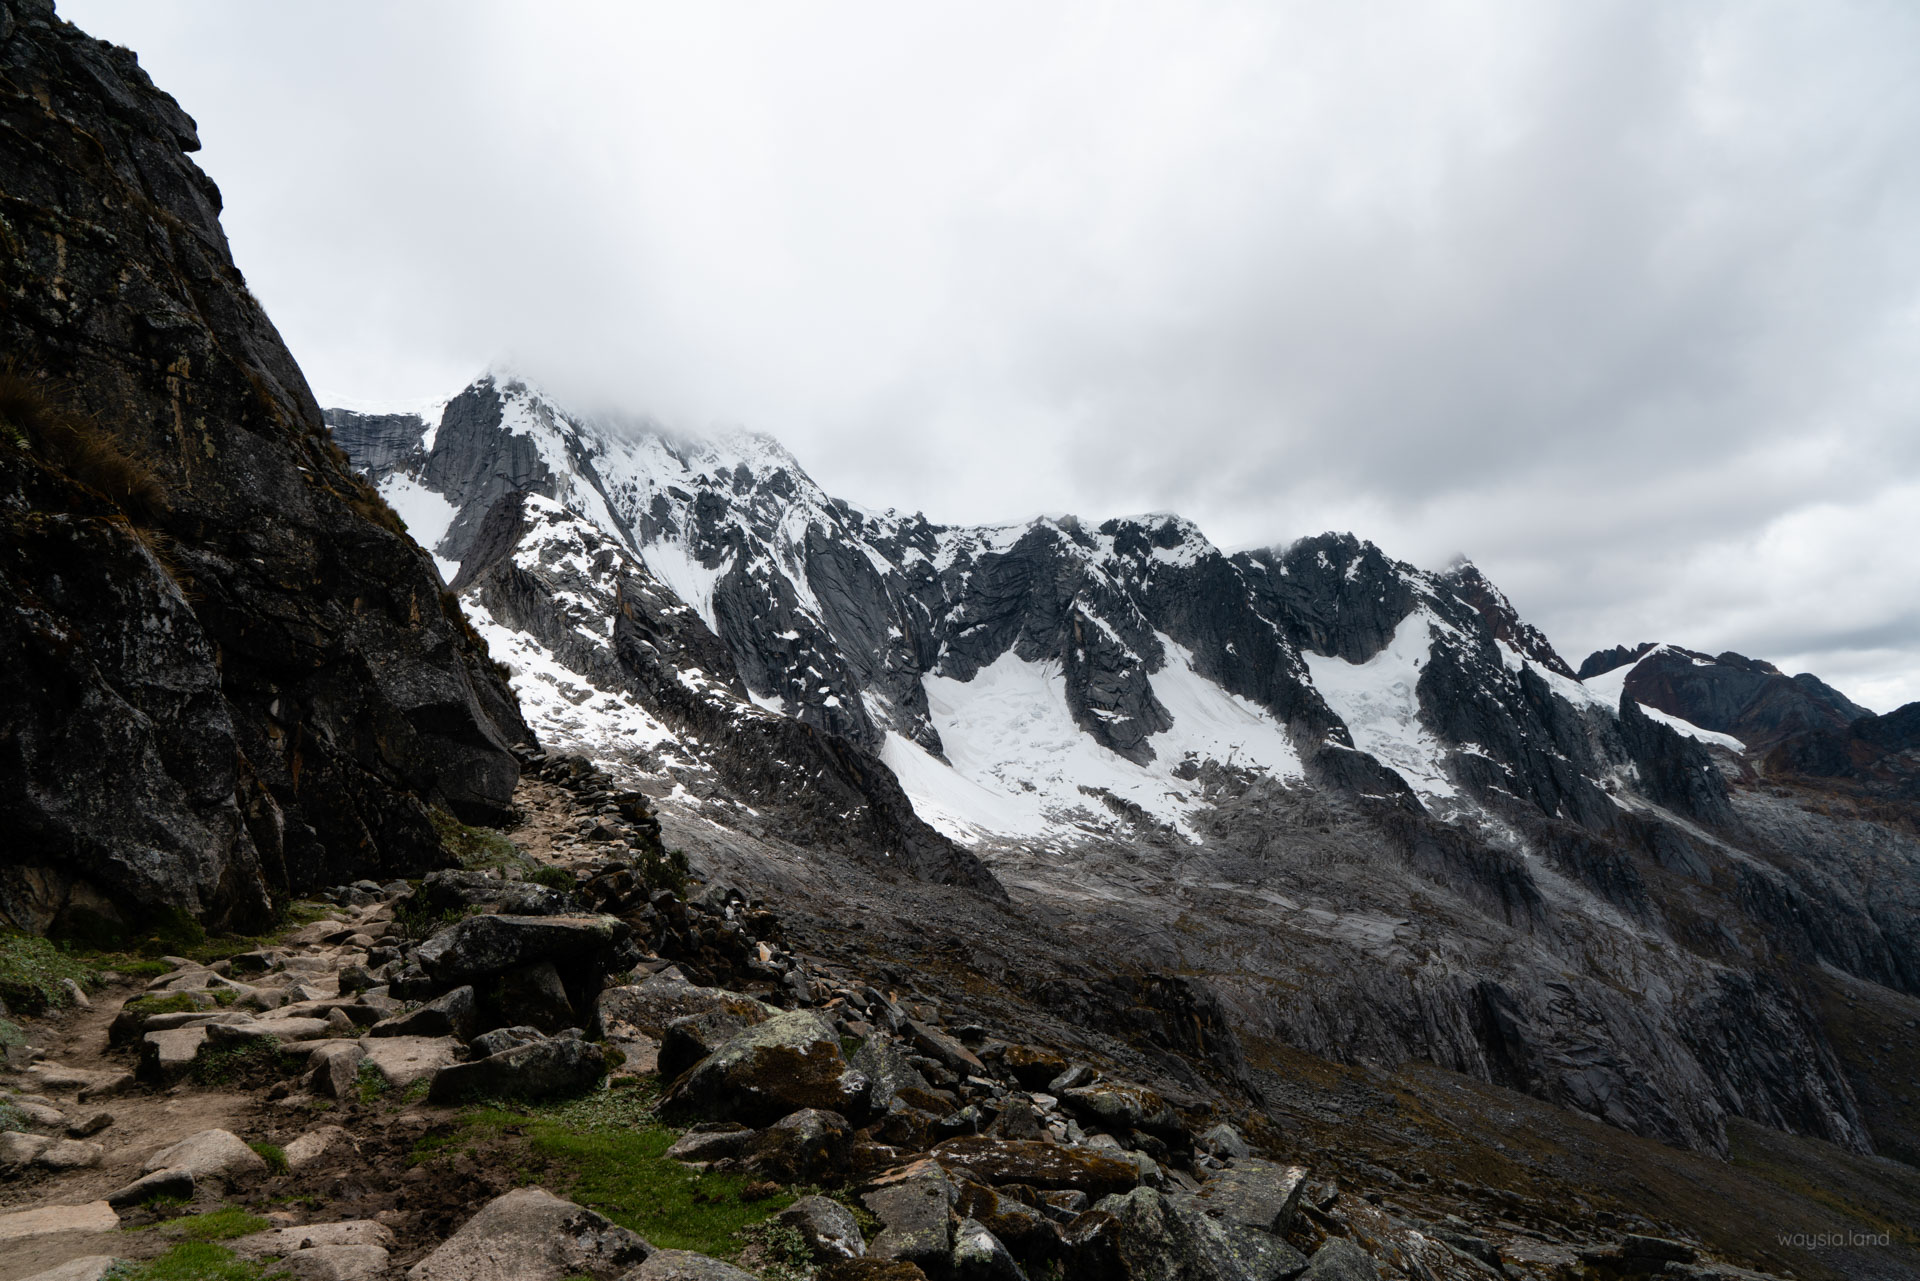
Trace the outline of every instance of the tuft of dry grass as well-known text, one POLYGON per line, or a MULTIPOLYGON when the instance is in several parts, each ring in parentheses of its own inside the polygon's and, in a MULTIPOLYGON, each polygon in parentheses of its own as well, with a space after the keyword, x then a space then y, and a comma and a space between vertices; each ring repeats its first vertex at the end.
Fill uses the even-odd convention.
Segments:
POLYGON ((150 464, 91 416, 77 414, 59 402, 46 380, 26 375, 10 364, 0 368, 0 437, 29 451, 54 470, 106 497, 134 520, 151 520, 166 509, 166 489, 150 464))

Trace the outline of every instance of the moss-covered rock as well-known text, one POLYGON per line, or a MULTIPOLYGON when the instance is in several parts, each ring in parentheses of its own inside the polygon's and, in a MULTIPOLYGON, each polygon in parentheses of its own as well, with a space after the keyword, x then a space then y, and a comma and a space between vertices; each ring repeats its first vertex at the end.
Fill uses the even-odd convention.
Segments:
POLYGON ((867 1085, 866 1078, 850 1070, 831 1022, 811 1011, 794 1011, 779 1015, 741 1033, 680 1077, 665 1101, 670 1109, 759 1126, 768 1125, 800 1109, 813 1108, 846 1114, 860 1110, 867 1085))

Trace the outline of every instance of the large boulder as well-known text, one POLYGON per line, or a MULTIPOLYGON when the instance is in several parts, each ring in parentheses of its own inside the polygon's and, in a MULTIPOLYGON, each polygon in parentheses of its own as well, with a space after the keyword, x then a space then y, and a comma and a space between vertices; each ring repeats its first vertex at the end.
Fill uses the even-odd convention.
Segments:
POLYGON ((1255 1274, 1250 1260, 1243 1259, 1233 1237, 1199 1207, 1198 1198, 1182 1194, 1165 1194, 1143 1186, 1123 1195, 1109 1196, 1098 1203, 1094 1209, 1114 1218, 1118 1261, 1125 1281, 1252 1281, 1255 1274))
POLYGON ((475 991, 471 985, 462 985, 410 1012, 379 1021, 370 1028, 369 1035, 376 1037, 454 1037, 464 1041, 470 1039, 475 1033, 478 1015, 475 991))
POLYGON ((1302 1166, 1285 1166, 1250 1158, 1235 1160, 1231 1167, 1214 1174, 1200 1190, 1199 1196, 1206 1211, 1214 1217, 1235 1222, 1271 1234, 1284 1235, 1291 1227, 1308 1173, 1302 1166))
POLYGON ((229 1248, 244 1258, 263 1258, 290 1255, 296 1251, 328 1247, 380 1247, 383 1251, 393 1248, 396 1239, 390 1228, 370 1218, 268 1230, 239 1237, 229 1243, 229 1248))
POLYGON ((537 1099, 569 1096, 591 1090, 607 1072, 605 1052, 598 1046, 570 1035, 513 1047, 483 1059, 444 1067, 435 1073, 428 1094, 429 1101, 440 1105, 492 1098, 537 1099))
POLYGON ((1004 1244, 983 1224, 969 1218, 962 1220, 956 1229, 951 1262, 952 1273, 956 1281, 1027 1281, 1026 1275, 1004 1244))
POLYGON ((813 1108, 845 1114, 858 1109, 868 1084, 865 1078, 851 1071, 843 1055, 835 1029, 827 1019, 812 1011, 791 1011, 746 1030, 681 1076, 666 1098, 669 1107, 717 1119, 734 1119, 750 1125, 767 1125, 797 1110, 813 1108))
POLYGON ((655 1251, 644 1239, 592 1211, 537 1188, 521 1188, 488 1202, 457 1232, 408 1271, 409 1281, 556 1281, 585 1274, 599 1278, 616 1277, 645 1262, 655 1251))
POLYGON ((166 1084, 177 1080, 190 1071, 208 1040, 207 1026, 179 1027, 146 1032, 142 1037, 140 1056, 136 1071, 142 1079, 158 1084, 166 1084))
POLYGON ((753 1275, 731 1265, 704 1255, 686 1251, 663 1250, 656 1253, 638 1268, 626 1274, 620 1281, 758 1281, 753 1275))
POLYGON ((885 1225, 869 1245, 868 1256, 911 1263, 940 1275, 950 1267, 953 1244, 953 1208, 959 1197, 959 1186, 938 1163, 926 1159, 881 1176, 862 1197, 863 1204, 885 1225))
POLYGON ((473 983, 537 961, 551 961, 563 972, 588 971, 601 975, 629 968, 640 958, 629 925, 611 916, 541 916, 485 915, 470 917, 437 934, 418 947, 415 958, 435 982, 445 985, 473 983))
POLYGON ((1065 1090, 1060 1095, 1061 1103, 1088 1120, 1117 1131, 1143 1130, 1174 1141, 1185 1141, 1187 1131, 1172 1108, 1161 1095, 1147 1087, 1131 1083, 1108 1081, 1065 1090))
POLYGON ((176 1169, 189 1171, 198 1183, 212 1178, 224 1178, 234 1182, 266 1176, 267 1163, 235 1134, 222 1129, 210 1129, 197 1133, 155 1152, 142 1167, 146 1173, 176 1169))
POLYGON ((455 1063, 461 1046, 457 1040, 447 1037, 387 1037, 366 1039, 360 1043, 365 1055, 359 1070, 375 1072, 387 1088, 402 1089, 455 1063))
POLYGON ((751 1166, 777 1181, 788 1183, 819 1183, 847 1171, 849 1151, 849 1126, 846 1118, 837 1113, 809 1108, 794 1112, 759 1133, 747 1149, 751 1166))
POLYGON ((751 999, 727 990, 691 984, 677 968, 670 968, 637 984, 606 988, 599 995, 594 1008, 593 1032, 610 1040, 642 1036, 661 1041, 668 1025, 676 1020, 716 1009, 746 1009, 739 1003, 751 999))
POLYGON ((660 1039, 657 1068, 662 1079, 670 1081, 723 1046, 736 1035, 777 1015, 779 1011, 751 997, 729 993, 709 1009, 677 1018, 667 1024, 660 1039))
POLYGON ((1040 1141, 1003 1139, 989 1136, 964 1136, 944 1141, 931 1150, 931 1155, 943 1165, 985 1184, 1016 1183, 1043 1190, 1078 1190, 1093 1198, 1124 1192, 1139 1185, 1139 1169, 1135 1164, 1086 1149, 1066 1147, 1040 1141))
POLYGON ((1379 1281, 1379 1272, 1372 1258, 1349 1240, 1337 1238, 1327 1242, 1316 1251, 1302 1276, 1300 1281, 1379 1281))

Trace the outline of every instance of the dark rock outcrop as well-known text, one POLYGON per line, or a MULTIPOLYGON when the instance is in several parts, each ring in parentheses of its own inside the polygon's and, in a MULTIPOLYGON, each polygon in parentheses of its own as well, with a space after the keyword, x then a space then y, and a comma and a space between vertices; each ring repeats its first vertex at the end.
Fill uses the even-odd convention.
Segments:
POLYGON ((1809 672, 1789 677, 1771 663, 1728 651, 1715 656, 1667 645, 1644 644, 1632 650, 1620 647, 1590 655, 1579 668, 1583 680, 1632 663, 1623 690, 1639 702, 1703 728, 1732 735, 1751 748, 1765 748, 1789 736, 1814 729, 1845 733, 1851 721, 1870 714, 1809 672))
POLYGON ((425 871, 446 861, 428 806, 476 823, 504 820, 518 769, 507 745, 528 737, 513 698, 425 557, 329 439, 305 381, 235 267, 219 224, 219 192, 185 154, 198 146, 193 122, 125 50, 86 37, 38 0, 7 0, 0 44, 0 297, 0 347, 11 356, 0 453, 0 659, 11 673, 0 699, 0 805, 12 824, 0 873, 0 917, 34 930, 114 927, 167 908, 225 927, 259 924, 275 896, 363 876, 425 871))

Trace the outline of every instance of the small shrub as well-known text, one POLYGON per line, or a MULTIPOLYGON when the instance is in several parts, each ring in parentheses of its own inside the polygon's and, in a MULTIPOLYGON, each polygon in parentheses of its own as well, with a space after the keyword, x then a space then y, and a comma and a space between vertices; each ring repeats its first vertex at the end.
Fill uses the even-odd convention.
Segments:
POLYGON ((528 873, 526 879, 550 889, 565 892, 572 892, 577 887, 577 880, 573 873, 557 866, 541 864, 528 873))
POLYGON ((684 850, 657 851, 644 849, 637 852, 633 868, 635 875, 649 892, 663 888, 673 891, 676 897, 685 898, 690 871, 690 865, 684 850))
POLYGON ((93 969, 44 938, 15 932, 0 933, 0 1004, 20 1013, 37 1014, 51 1008, 63 1008, 73 1001, 63 983, 70 978, 84 987, 93 984, 98 976, 93 969))
POLYGON ((249 1147, 266 1162, 270 1174, 277 1176, 284 1175, 290 1171, 286 1155, 282 1148, 274 1144, 262 1141, 250 1142, 249 1147))
POLYGON ((25 1115, 9 1102, 0 1099, 0 1132, 17 1131, 24 1131, 29 1127, 25 1115))

